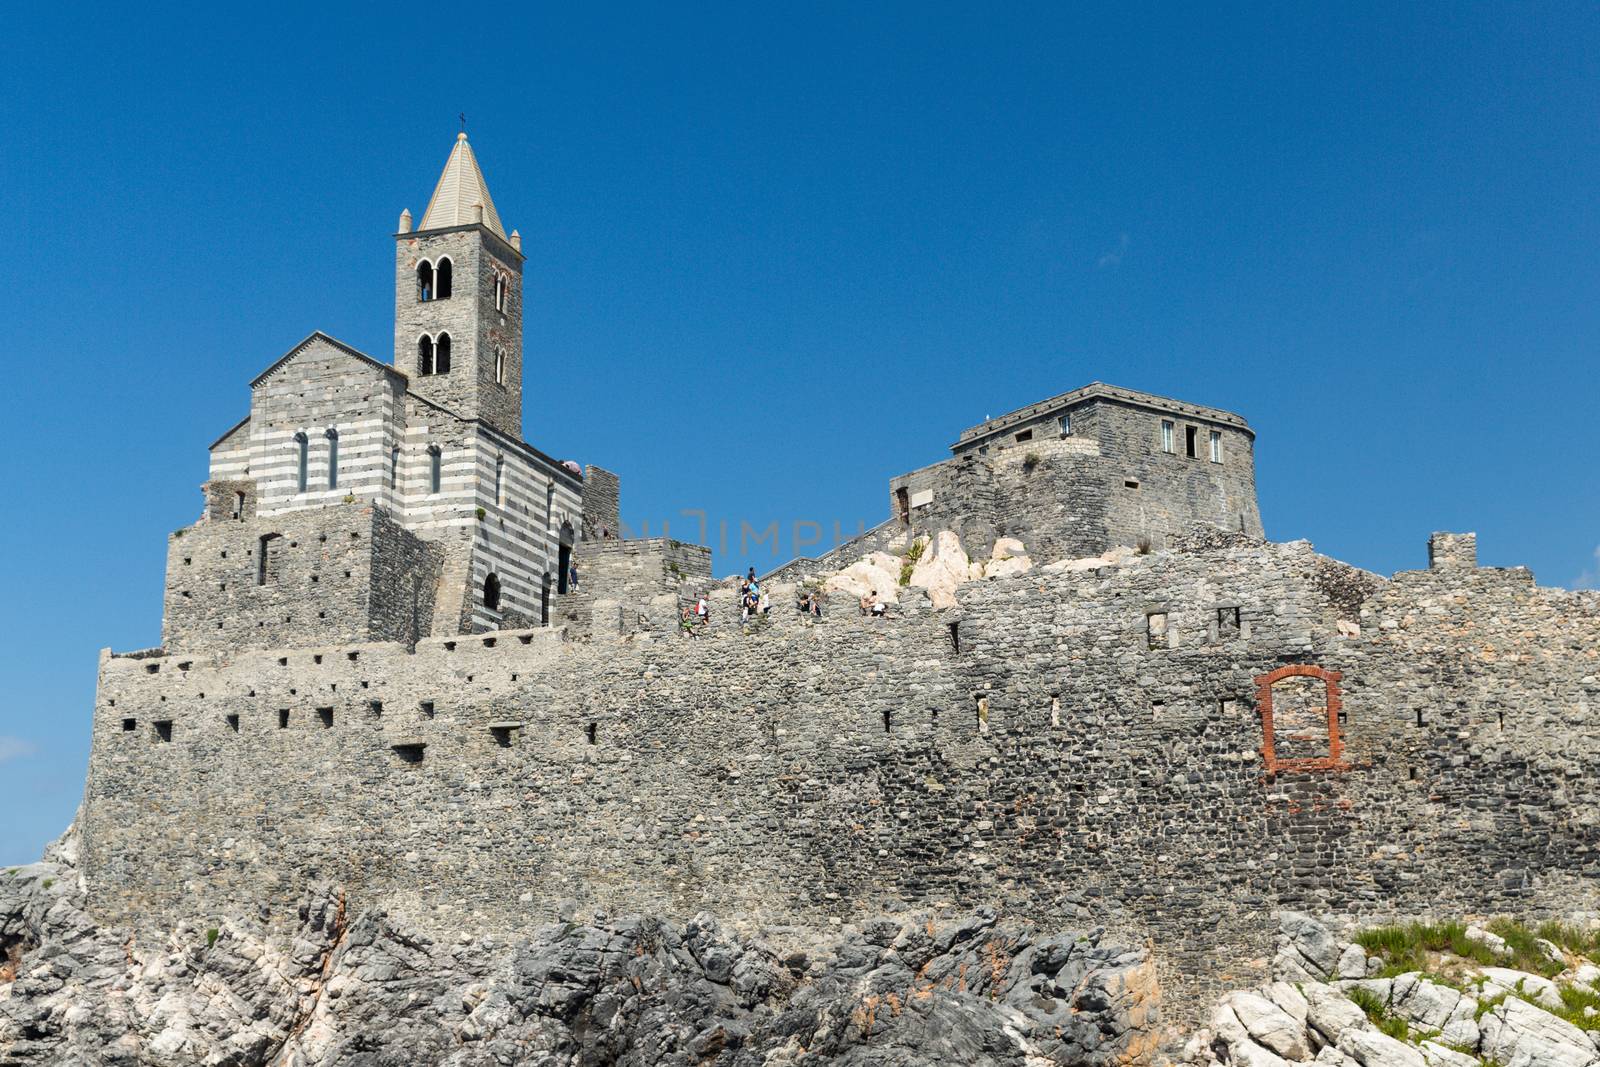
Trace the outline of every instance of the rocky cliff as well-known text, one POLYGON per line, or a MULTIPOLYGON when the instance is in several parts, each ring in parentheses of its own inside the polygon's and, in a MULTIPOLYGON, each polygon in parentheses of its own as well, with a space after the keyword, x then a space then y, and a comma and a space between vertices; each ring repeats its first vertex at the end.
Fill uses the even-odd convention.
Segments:
POLYGON ((308 891, 292 936, 276 934, 249 912, 220 915, 213 926, 179 925, 158 939, 97 925, 87 916, 70 832, 39 863, 0 874, 0 1064, 318 1065, 659 1064, 784 1065, 805 1063, 1046 1065, 1145 1062, 1155 1049, 1161 1020, 1147 950, 1109 943, 1097 930, 1048 933, 988 912, 952 916, 904 913, 819 932, 791 929, 736 935, 705 914, 680 924, 645 917, 571 916, 511 940, 432 940, 379 912, 351 913, 336 887, 308 891))

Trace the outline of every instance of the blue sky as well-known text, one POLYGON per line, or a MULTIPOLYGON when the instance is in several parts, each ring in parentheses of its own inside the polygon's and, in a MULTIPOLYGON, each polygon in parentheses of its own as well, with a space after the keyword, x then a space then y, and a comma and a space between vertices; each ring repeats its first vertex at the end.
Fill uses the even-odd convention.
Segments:
POLYGON ((744 5, 499 5, 447 18, 431 5, 84 8, 36 4, 11 12, 1 56, 0 186, 9 223, 0 306, 6 328, 9 508, 0 530, 0 646, 8 689, 0 707, 0 862, 25 862, 67 824, 82 791, 97 650, 157 644, 165 533, 197 515, 207 444, 246 412, 249 379, 314 328, 388 360, 392 343, 391 234, 402 207, 419 217, 464 113, 502 218, 526 241, 526 435, 548 452, 620 471, 629 525, 696 535, 695 508, 732 531, 719 573, 745 565, 737 530, 809 520, 850 530, 886 515, 888 476, 937 460, 962 427, 1095 378, 1241 411, 1258 431, 1258 484, 1269 537, 1311 539, 1324 552, 1381 572, 1423 565, 1429 530, 1477 529, 1484 563, 1530 565, 1546 585, 1600 582, 1600 504, 1594 442, 1600 317, 1600 10, 1589 4, 941 5, 796 5, 761 14, 744 5))

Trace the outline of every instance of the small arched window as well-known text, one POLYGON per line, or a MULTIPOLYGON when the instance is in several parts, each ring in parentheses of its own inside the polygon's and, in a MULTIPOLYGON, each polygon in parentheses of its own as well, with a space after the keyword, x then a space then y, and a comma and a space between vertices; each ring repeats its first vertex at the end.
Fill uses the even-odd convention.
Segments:
POLYGON ((484 579, 483 590, 483 603, 485 608, 491 611, 498 611, 500 603, 501 589, 500 581, 495 573, 491 573, 484 579))
POLYGON ((308 487, 308 439, 305 433, 301 432, 296 434, 294 438, 296 450, 297 474, 297 492, 302 493, 306 492, 308 487))
POLYGON ((447 258, 442 258, 437 265, 436 274, 436 291, 438 299, 449 299, 452 295, 453 270, 451 261, 447 258))
POLYGON ((506 378, 506 354, 504 348, 497 346, 495 354, 495 362, 494 366, 495 380, 497 384, 504 385, 506 378))
POLYGON ((433 267, 428 261, 424 260, 417 265, 418 302, 426 302, 434 299, 435 276, 433 267))
POLYGON ((389 485, 391 489, 398 489, 398 475, 400 455, 401 450, 397 445, 391 448, 389 459, 389 485))
POLYGON ((328 444, 328 488, 332 490, 338 488, 338 446, 339 436, 336 429, 331 428, 326 431, 326 436, 328 444))
POLYGON ((429 460, 429 491, 433 494, 441 493, 442 477, 442 455, 439 446, 433 445, 428 448, 429 460))
POLYGON ((505 275, 497 272, 494 281, 494 299, 497 312, 505 313, 508 291, 508 280, 505 275))
POLYGON ((444 374, 449 372, 451 359, 451 339, 447 333, 441 333, 435 343, 434 373, 444 374))
POLYGON ((424 334, 418 341, 418 358, 417 365, 419 377, 435 374, 435 347, 433 339, 424 334))
POLYGON ((233 518, 238 521, 243 521, 245 517, 245 504, 246 498, 244 492, 235 492, 234 497, 233 514, 233 518))
POLYGON ((496 505, 503 507, 505 503, 504 488, 504 462, 503 457, 497 457, 495 462, 494 483, 494 495, 496 505))

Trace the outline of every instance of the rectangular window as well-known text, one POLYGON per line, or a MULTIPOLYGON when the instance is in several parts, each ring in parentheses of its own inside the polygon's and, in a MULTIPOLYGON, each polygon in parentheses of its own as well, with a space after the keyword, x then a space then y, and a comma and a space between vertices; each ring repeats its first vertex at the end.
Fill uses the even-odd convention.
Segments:
POLYGON ((1154 649, 1166 647, 1168 643, 1168 615, 1163 612, 1147 614, 1147 648, 1154 649))
POLYGON ((1023 443, 1031 440, 1033 436, 1033 432, 1029 430, 1018 432, 1015 436, 1016 443, 1023 443))
POLYGON ((400 448, 397 446, 391 448, 389 460, 389 487, 392 489, 398 489, 398 475, 400 455, 400 448))
POLYGON ((326 435, 328 443, 328 488, 332 490, 337 488, 338 482, 338 435, 336 431, 330 429, 326 435))
POLYGON ((496 506, 503 507, 505 503, 504 492, 504 458, 497 458, 495 463, 494 480, 494 493, 496 506))
POLYGON ((1071 436, 1072 432, 1070 414, 1063 414, 1057 418, 1060 434, 1062 437, 1071 436))
POLYGON ((1236 607, 1218 607, 1216 615, 1218 641, 1224 641, 1236 639, 1240 633, 1240 608, 1236 607))
POLYGON ((257 556, 257 585, 264 585, 276 580, 278 571, 279 535, 274 533, 259 537, 257 556))
POLYGON ((169 719, 168 721, 158 721, 154 723, 157 740, 161 742, 170 742, 172 739, 172 733, 173 723, 169 719))
POLYGON ((281 729, 288 729, 290 713, 289 709, 279 709, 278 716, 278 727, 281 729))
POLYGON ((429 490, 431 494, 440 494, 442 483, 442 455, 439 447, 432 447, 429 452, 429 490))
POLYGON ((1162 451, 1170 454, 1175 452, 1175 424, 1169 420, 1161 420, 1161 439, 1162 451))
POLYGON ((1198 431, 1196 427, 1192 426, 1185 426, 1185 432, 1186 454, 1189 458, 1196 458, 1198 454, 1197 449, 1197 437, 1198 431))
POLYGON ((1220 432, 1214 430, 1209 432, 1209 457, 1211 462, 1219 464, 1222 463, 1222 436, 1220 432))
POLYGON ((321 707, 317 709, 317 714, 323 728, 328 728, 333 725, 334 711, 333 707, 321 707))

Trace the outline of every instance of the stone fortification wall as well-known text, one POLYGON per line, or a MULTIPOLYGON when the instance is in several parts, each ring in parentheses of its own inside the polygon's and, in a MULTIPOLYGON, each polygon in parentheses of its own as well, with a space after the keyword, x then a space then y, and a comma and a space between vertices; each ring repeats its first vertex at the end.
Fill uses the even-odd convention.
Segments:
POLYGON ((1113 544, 1133 544, 1148 535, 1158 546, 1198 522, 1259 537, 1263 535, 1254 479, 1254 438, 1246 432, 1179 416, 1173 416, 1173 452, 1163 451, 1160 414, 1110 399, 1090 403, 1078 420, 1097 441, 1106 460, 1103 484, 1108 491, 1107 529, 1113 544), (1213 429, 1221 435, 1219 461, 1212 461, 1208 435, 1213 429), (1186 434, 1191 427, 1196 430, 1195 455, 1189 455, 1186 434), (1138 481, 1138 490, 1128 490, 1127 481, 1138 481))
POLYGON ((409 644, 430 625, 443 557, 440 548, 403 529, 381 509, 353 504, 245 520, 205 520, 169 536, 163 627, 163 646, 173 651, 222 651, 241 647, 292 648, 317 644, 390 640, 409 644))
POLYGON ((1162 547, 1198 523, 1259 537, 1263 534, 1254 485, 1253 438, 1245 427, 1181 413, 1208 409, 1159 410, 1098 396, 1071 409, 1071 431, 1065 433, 1052 410, 1033 415, 980 444, 964 441, 953 458, 891 479, 889 520, 869 536, 837 548, 819 560, 794 560, 769 576, 792 581, 844 566, 886 546, 946 530, 956 533, 970 556, 987 557, 1000 537, 1021 539, 1030 558, 1044 562, 1096 556, 1116 546, 1162 547), (1212 432, 1219 435, 1213 452, 1212 432))
POLYGON ((620 508, 620 480, 618 474, 591 464, 586 467, 582 492, 582 527, 580 534, 585 541, 602 541, 621 537, 620 508))
POLYGON ((284 911, 310 877, 335 879, 361 899, 443 928, 507 929, 547 915, 561 899, 682 916, 706 907, 737 921, 812 922, 881 910, 885 902, 989 904, 1048 921, 1093 919, 1155 939, 1159 963, 1181 1000, 1239 980, 1238 960, 1269 957, 1271 911, 1281 907, 1375 913, 1595 907, 1596 810, 1587 791, 1600 751, 1586 713, 1594 701, 1600 596, 1536 589, 1524 573, 1447 567, 1387 582, 1316 555, 1307 544, 1271 545, 1213 531, 1163 551, 1087 571, 1043 570, 963 587, 958 610, 938 614, 912 593, 886 621, 841 611, 813 621, 779 598, 772 616, 744 628, 718 615, 708 634, 565 643, 550 630, 423 640, 412 655, 396 645, 358 645, 220 656, 104 658, 84 819, 84 862, 94 907, 107 918, 204 913, 221 900, 258 900, 284 911), (1339 672, 1343 701, 1328 701, 1323 677, 1283 677, 1267 712, 1257 680, 1285 669, 1339 672))
POLYGON ((556 597, 552 623, 566 627, 569 635, 588 635, 599 611, 601 633, 631 632, 640 628, 639 617, 649 615, 652 599, 672 596, 674 609, 656 621, 656 630, 673 630, 677 601, 711 584, 711 550, 707 547, 665 538, 623 540, 585 541, 579 545, 576 557, 580 580, 578 588, 556 597))

